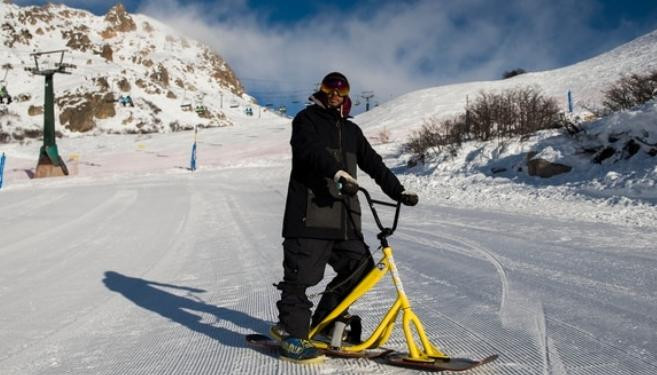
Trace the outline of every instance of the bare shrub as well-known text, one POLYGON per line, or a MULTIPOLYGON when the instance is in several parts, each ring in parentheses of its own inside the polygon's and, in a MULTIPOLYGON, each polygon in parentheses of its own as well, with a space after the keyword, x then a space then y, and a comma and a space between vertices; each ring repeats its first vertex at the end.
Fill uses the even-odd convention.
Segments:
POLYGON ((628 75, 620 79, 604 92, 605 99, 603 103, 604 108, 611 112, 630 109, 636 106, 646 102, 657 96, 657 69, 649 73, 641 75, 637 74, 628 75))
POLYGON ((420 129, 413 132, 404 146, 405 151, 411 153, 411 159, 415 161, 424 161, 426 157, 446 151, 454 157, 462 144, 466 139, 465 115, 460 115, 451 119, 440 120, 436 117, 432 117, 426 120, 420 129))
MULTIPOLYGON (((491 93, 481 92, 474 102, 466 108, 466 113, 450 119, 441 120, 437 117, 433 117, 425 121, 420 129, 413 132, 404 146, 404 150, 412 154, 412 162, 422 161, 429 156, 445 151, 452 155, 456 154, 462 143, 469 140, 487 141, 493 138, 507 138, 515 136, 526 136, 540 130, 571 125, 563 120, 555 99, 544 97, 537 88, 528 87, 509 90, 499 93, 491 93)), ((578 131, 574 127, 568 131, 578 131)))
POLYGON ((503 79, 507 79, 526 73, 526 72, 524 69, 520 68, 515 68, 517 69, 512 69, 514 70, 504 72, 502 77, 503 79))
POLYGON ((544 129, 553 128, 558 124, 559 110, 556 100, 544 97, 538 88, 531 87, 510 89, 498 94, 481 92, 476 100, 467 109, 467 122, 468 130, 474 139, 485 141, 489 140, 493 137, 505 138, 519 135, 524 136, 544 129))

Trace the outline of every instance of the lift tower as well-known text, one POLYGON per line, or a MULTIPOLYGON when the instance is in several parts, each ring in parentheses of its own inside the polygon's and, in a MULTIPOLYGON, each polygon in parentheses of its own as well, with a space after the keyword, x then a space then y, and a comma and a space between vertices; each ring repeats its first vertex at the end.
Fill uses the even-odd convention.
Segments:
POLYGON ((34 59, 35 67, 24 69, 36 75, 41 75, 45 77, 44 114, 44 130, 43 132, 44 142, 41 148, 35 174, 35 177, 46 177, 68 175, 68 169, 58 153, 55 137, 54 94, 53 77, 55 73, 72 74, 65 69, 69 68, 77 68, 72 64, 67 64, 63 62, 64 54, 67 50, 56 50, 52 51, 31 53, 31 55, 34 59), (51 66, 39 66, 39 59, 45 56, 46 58, 52 57, 55 62, 58 56, 58 61, 51 66))

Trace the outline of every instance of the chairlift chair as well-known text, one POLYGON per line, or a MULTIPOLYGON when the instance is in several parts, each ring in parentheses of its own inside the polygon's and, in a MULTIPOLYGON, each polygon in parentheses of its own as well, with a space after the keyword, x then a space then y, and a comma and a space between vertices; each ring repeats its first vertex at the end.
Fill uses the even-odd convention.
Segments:
POLYGON ((180 106, 183 111, 192 111, 193 106, 192 105, 191 101, 187 98, 187 90, 185 89, 182 101, 182 103, 180 106))
POLYGON ((125 107, 127 105, 131 107, 134 107, 134 103, 130 95, 122 95, 119 99, 120 104, 125 107))
POLYGON ((12 98, 9 94, 6 87, 6 82, 4 81, 0 81, 0 104, 5 104, 5 100, 7 105, 11 104, 12 102, 12 98))
POLYGON ((205 112, 206 111, 206 107, 204 106, 203 99, 204 95, 200 94, 196 96, 195 100, 194 109, 196 113, 201 114, 205 112))
POLYGON ((5 64, 1 67, 6 71, 2 80, 0 80, 0 104, 5 104, 5 97, 7 102, 6 104, 8 105, 12 103, 12 98, 9 94, 7 88, 7 78, 9 70, 13 68, 12 67, 11 64, 5 64))

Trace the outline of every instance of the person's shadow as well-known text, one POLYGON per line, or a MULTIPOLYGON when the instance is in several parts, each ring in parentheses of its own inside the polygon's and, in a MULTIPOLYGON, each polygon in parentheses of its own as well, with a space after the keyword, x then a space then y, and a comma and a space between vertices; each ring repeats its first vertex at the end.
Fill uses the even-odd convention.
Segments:
POLYGON ((269 327, 270 323, 241 312, 208 304, 192 293, 202 293, 206 290, 155 282, 138 278, 129 277, 113 271, 106 271, 104 277, 103 282, 108 289, 121 294, 138 306, 151 311, 180 324, 196 332, 201 333, 226 345, 236 347, 246 347, 244 334, 222 327, 222 320, 256 332, 267 332, 269 327), (186 291, 188 296, 180 296, 166 292, 160 288, 168 288, 186 291), (212 321, 202 322, 201 317, 191 312, 212 314, 212 321))

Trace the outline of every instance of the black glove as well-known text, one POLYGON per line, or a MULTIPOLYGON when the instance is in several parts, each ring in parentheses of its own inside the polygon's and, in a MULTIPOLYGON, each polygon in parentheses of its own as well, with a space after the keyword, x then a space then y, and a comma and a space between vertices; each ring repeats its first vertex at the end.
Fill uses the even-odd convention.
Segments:
POLYGON ((358 193, 359 187, 357 181, 353 177, 343 170, 339 170, 334 177, 334 181, 340 184, 340 192, 345 195, 352 196, 358 193))
POLYGON ((412 192, 407 191, 403 191, 401 194, 400 199, 401 203, 407 206, 414 206, 418 204, 419 199, 417 194, 412 192))

